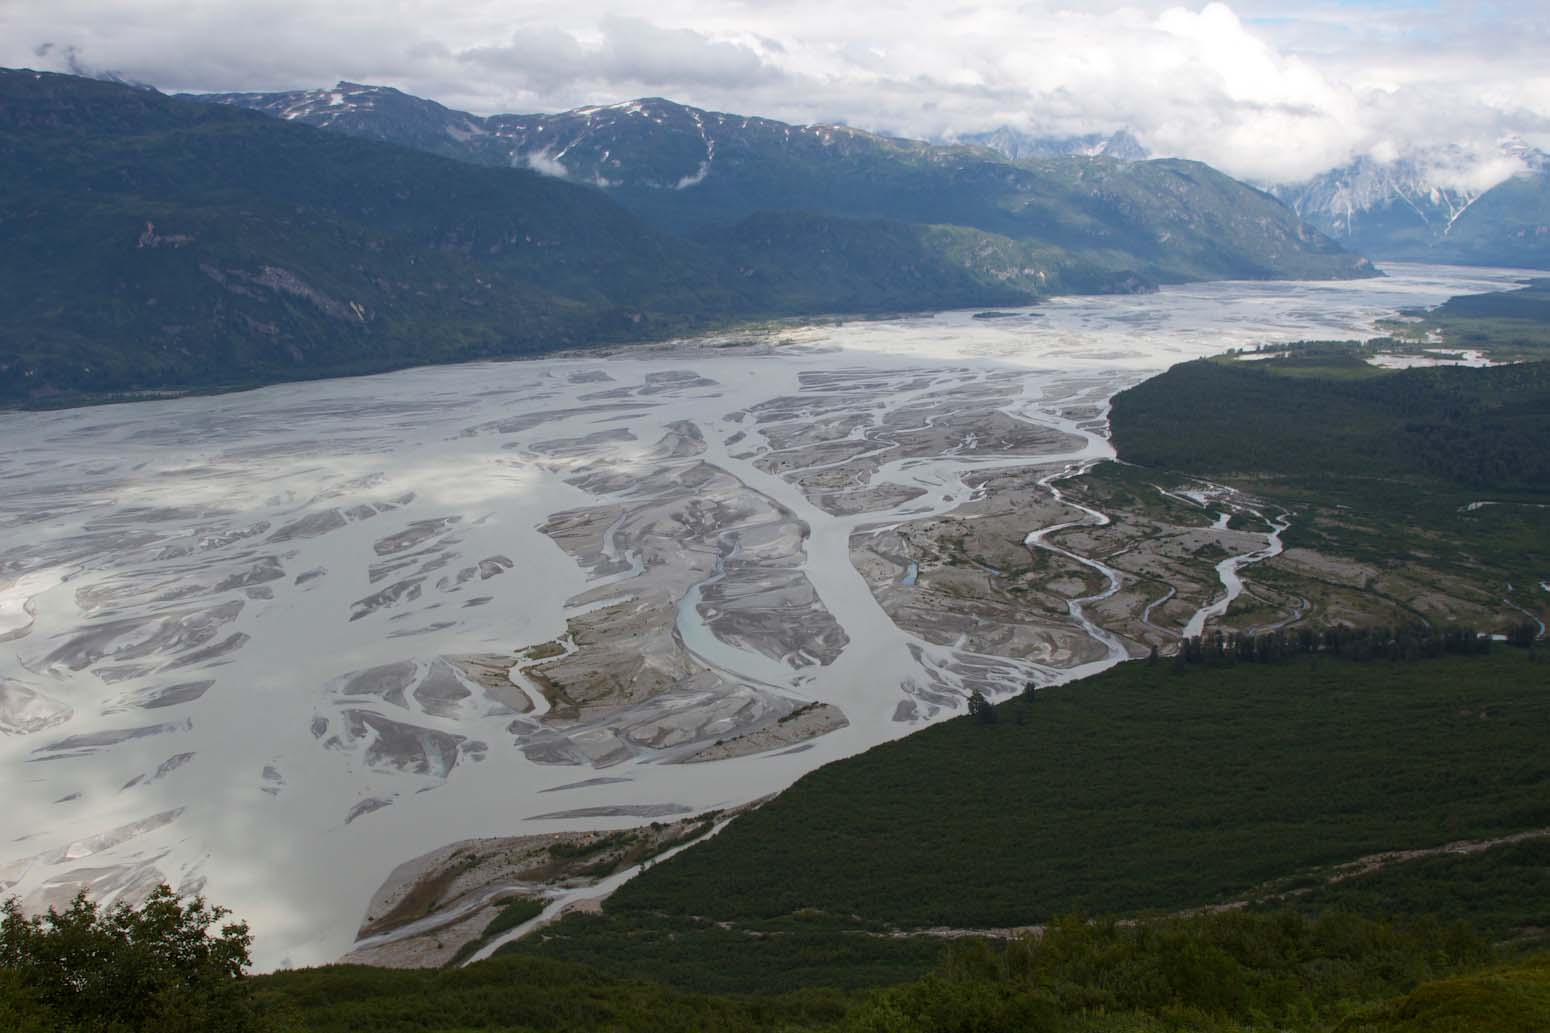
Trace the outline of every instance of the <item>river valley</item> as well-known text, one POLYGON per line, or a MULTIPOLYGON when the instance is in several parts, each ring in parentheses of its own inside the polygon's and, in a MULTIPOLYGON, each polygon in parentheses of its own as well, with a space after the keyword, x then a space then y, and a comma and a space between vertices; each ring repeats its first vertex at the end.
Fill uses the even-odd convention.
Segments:
MULTIPOLYGON (((972 690, 993 697, 1080 677, 1147 650, 1148 634, 1108 619, 1129 575, 1056 533, 1109 519, 1064 495, 1085 465, 1111 456, 1105 415, 1112 394, 1178 361, 1265 342, 1364 336, 1395 310, 1514 283, 1513 271, 1394 265, 1383 280, 1196 284, 1139 296, 1066 298, 991 320, 964 311, 516 362, 441 367, 203 397, 0 417, 0 765, 9 791, 0 834, 0 891, 34 907, 65 903, 80 888, 106 899, 164 882, 208 895, 254 924, 259 966, 321 964, 348 953, 377 888, 400 863, 461 840, 633 827, 745 804, 784 787, 809 770, 961 711, 972 690), (950 521, 993 522, 1009 562, 1031 564, 1042 601, 988 600, 974 586, 1005 568, 956 566, 923 578, 921 542, 951 542, 950 521)), ((1197 633, 1233 601, 1248 563, 1278 553, 1285 517, 1265 511, 1266 532, 1201 529, 1224 551, 1215 585, 1134 604, 1138 623, 1166 635, 1197 633)))

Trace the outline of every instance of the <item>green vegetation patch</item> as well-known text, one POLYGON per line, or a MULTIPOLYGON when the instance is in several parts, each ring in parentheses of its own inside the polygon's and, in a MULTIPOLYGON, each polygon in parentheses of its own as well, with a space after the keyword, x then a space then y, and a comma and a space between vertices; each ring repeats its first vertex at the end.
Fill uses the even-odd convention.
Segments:
MULTIPOLYGON (((776 940, 793 929, 849 935, 890 929, 1022 927, 1068 913, 1123 914, 1194 907, 1237 899, 1278 878, 1386 850, 1497 836, 1550 825, 1550 754, 1542 748, 1550 721, 1550 668, 1522 651, 1500 649, 1487 656, 1359 663, 1319 655, 1273 664, 1185 668, 1134 662, 1084 682, 1040 691, 1033 702, 1003 703, 999 722, 950 721, 813 772, 775 800, 733 822, 717 836, 634 879, 608 900, 602 919, 566 919, 519 946, 524 951, 595 958, 610 969, 648 963, 665 978, 691 983, 703 977, 693 960, 712 957, 730 934, 776 940), (631 946, 630 929, 659 930, 631 946), (1022 723, 1011 719, 1010 706, 1028 708, 1022 723)), ((869 969, 883 964, 892 941, 876 934, 869 969)), ((855 985, 835 964, 823 981, 829 985, 855 985)))
POLYGON ((883 924, 806 912, 766 921, 729 923, 689 916, 669 916, 647 912, 573 914, 539 932, 501 947, 497 955, 538 956, 587 964, 604 971, 635 976, 704 992, 777 994, 799 987, 822 987, 849 990, 899 983, 922 977, 939 964, 948 942, 932 935, 896 936, 883 924))
POLYGON ((1541 957, 1520 964, 1502 965, 1483 973, 1425 983, 1402 997, 1352 1016, 1338 1027, 1338 1033, 1540 1033, 1550 1027, 1550 957, 1541 957))
POLYGON ((448 967, 455 967, 464 963, 494 938, 540 915, 546 905, 542 899, 518 896, 505 903, 495 917, 489 921, 479 936, 461 946, 448 963, 448 967))
POLYGON ((1373 341, 1305 341, 1273 346, 1256 353, 1233 351, 1208 361, 1242 368, 1245 364, 1259 372, 1283 377, 1342 380, 1370 379, 1389 375, 1395 371, 1372 364, 1368 359, 1394 343, 1388 339, 1380 339, 1373 341), (1240 358, 1245 354, 1254 354, 1252 359, 1240 358))
POLYGON ((1128 514, 1180 527, 1210 527, 1215 523, 1216 512, 1179 496, 1178 491, 1206 486, 1193 479, 1125 463, 1105 461, 1094 465, 1080 478, 1062 486, 1087 493, 1093 501, 1108 510, 1121 510, 1128 514))
POLYGON ((1385 327, 1397 336, 1415 341, 1425 341, 1440 335, 1445 347, 1478 350, 1502 360, 1542 360, 1550 355, 1550 279, 1535 279, 1522 289, 1453 297, 1436 308, 1419 314, 1419 321, 1393 322, 1385 327))
POLYGON ((1339 914, 1309 920, 1290 913, 1260 916, 1229 913, 1133 924, 1095 923, 1071 916, 1052 925, 1041 937, 1019 938, 1002 947, 973 943, 954 948, 942 966, 927 979, 872 995, 853 1012, 845 1029, 1013 1031, 1264 1030, 1323 1029, 1364 1002, 1384 997, 1483 960, 1480 944, 1465 931, 1428 925, 1405 929, 1339 914))
POLYGON ((579 965, 534 958, 499 958, 462 968, 436 971, 379 969, 360 966, 339 966, 280 973, 256 979, 262 1000, 294 1010, 309 1033, 412 1033, 488 1030, 555 1033, 664 1033, 824 1028, 842 1017, 846 1008, 838 995, 809 993, 774 999, 727 999, 689 993, 635 979, 610 977, 579 965))
POLYGON ((518 897, 503 906, 497 916, 485 927, 483 935, 488 938, 501 934, 536 917, 542 913, 545 905, 542 900, 525 897, 518 897))

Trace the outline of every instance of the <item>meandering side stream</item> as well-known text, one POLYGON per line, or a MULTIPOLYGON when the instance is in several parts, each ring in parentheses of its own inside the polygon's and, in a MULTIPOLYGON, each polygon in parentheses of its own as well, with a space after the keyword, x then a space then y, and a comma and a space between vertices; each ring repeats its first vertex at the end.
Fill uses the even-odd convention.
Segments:
POLYGON ((1100 561, 1049 543, 1046 538, 1055 533, 1076 526, 1102 527, 1112 523, 1108 515, 1094 508, 1070 500, 1057 486, 1057 482, 1084 474, 1092 467, 1094 460, 1042 478, 1039 484, 1048 489, 1056 501, 1082 512, 1085 517, 1048 526, 1029 533, 1024 542, 1030 548, 1039 548, 1072 560, 1100 573, 1105 578, 1105 587, 1098 593, 1071 599, 1067 603, 1069 615, 1088 635, 1105 646, 1108 662, 1119 662, 1129 657, 1129 651, 1119 638, 1093 621, 1086 615, 1085 606, 1111 598, 1122 586, 1121 575, 1116 569, 1100 561))
POLYGON ((1230 557, 1217 564, 1216 570, 1224 589, 1224 595, 1199 609, 1181 631, 1182 638, 1200 637, 1208 622, 1223 615, 1244 590, 1238 572, 1241 568, 1279 555, 1284 549, 1281 535, 1290 525, 1290 517, 1284 514, 1278 517, 1266 517, 1256 509, 1254 515, 1266 520, 1271 526, 1266 547, 1253 552, 1230 557))

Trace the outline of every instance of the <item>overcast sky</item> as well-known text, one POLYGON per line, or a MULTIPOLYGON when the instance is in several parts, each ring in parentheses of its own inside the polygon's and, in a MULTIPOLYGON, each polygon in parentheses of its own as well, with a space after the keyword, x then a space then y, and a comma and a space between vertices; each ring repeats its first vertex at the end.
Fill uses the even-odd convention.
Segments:
MULTIPOLYGON (((1004 125, 1054 134, 1131 128, 1155 153, 1195 157, 1256 181, 1294 181, 1364 153, 1386 156, 1443 143, 1485 151, 1507 133, 1550 146, 1550 1, 1471 3, 1417 0, 1246 0, 1230 5, 1019 3, 953 4, 931 0, 664 0, 636 5, 590 0, 0 0, 0 65, 117 74, 170 91, 279 90, 332 85, 338 79, 389 85, 476 113, 549 111, 652 94, 715 109, 801 122, 832 121, 903 135, 935 139, 1004 125)), ((1500 178, 1507 169, 1499 162, 1460 169, 1458 177, 1500 178)))

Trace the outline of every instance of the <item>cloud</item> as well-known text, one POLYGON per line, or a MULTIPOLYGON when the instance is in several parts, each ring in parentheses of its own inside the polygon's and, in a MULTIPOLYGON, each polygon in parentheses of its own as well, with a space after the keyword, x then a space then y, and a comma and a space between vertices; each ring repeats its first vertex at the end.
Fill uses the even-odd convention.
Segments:
POLYGON ((475 46, 452 54, 454 60, 501 75, 505 84, 537 93, 569 89, 585 83, 599 89, 632 88, 686 90, 708 87, 734 91, 759 86, 781 79, 779 68, 765 62, 754 49, 736 42, 721 41, 688 29, 666 29, 639 18, 605 15, 598 23, 595 43, 585 43, 575 34, 547 25, 520 27, 505 44, 475 46))
POLYGON ((1153 152, 1201 158, 1238 176, 1264 182, 1298 179, 1363 154, 1398 155, 1455 144, 1484 158, 1457 162, 1460 180, 1476 183, 1504 173, 1494 143, 1507 134, 1550 145, 1550 29, 1537 0, 1503 0, 1486 8, 1449 0, 1425 3, 1245 0, 1189 5, 1152 0, 1088 3, 1012 0, 956 7, 931 0, 768 0, 659 0, 648 9, 611 0, 573 0, 565 6, 531 0, 400 0, 388 6, 377 0, 268 0, 259 11, 241 0, 3 0, 0 4, 0 64, 108 71, 169 90, 285 89, 328 85, 338 79, 383 83, 477 113, 545 111, 655 94, 710 108, 801 122, 836 121, 899 135, 940 138, 1007 125, 1029 131, 1066 134, 1130 128, 1153 152))
POLYGON ((778 81, 782 76, 778 69, 768 64, 751 48, 736 42, 717 41, 690 29, 664 29, 642 19, 607 15, 600 22, 605 45, 602 54, 604 73, 612 81, 638 82, 649 85, 708 85, 723 88, 747 88, 778 81))
POLYGON ((523 159, 527 167, 544 175, 559 178, 567 178, 570 174, 563 162, 547 151, 537 151, 526 154, 523 159))
POLYGON ((553 27, 538 26, 515 31, 508 42, 497 45, 476 46, 457 53, 454 59, 479 69, 520 81, 527 87, 536 91, 546 91, 564 87, 566 83, 575 79, 588 61, 588 55, 574 36, 553 27))
POLYGON ((1516 174, 1525 170, 1526 166, 1520 157, 1509 155, 1501 155, 1477 159, 1434 167, 1427 178, 1437 185, 1475 193, 1480 193, 1516 174))

